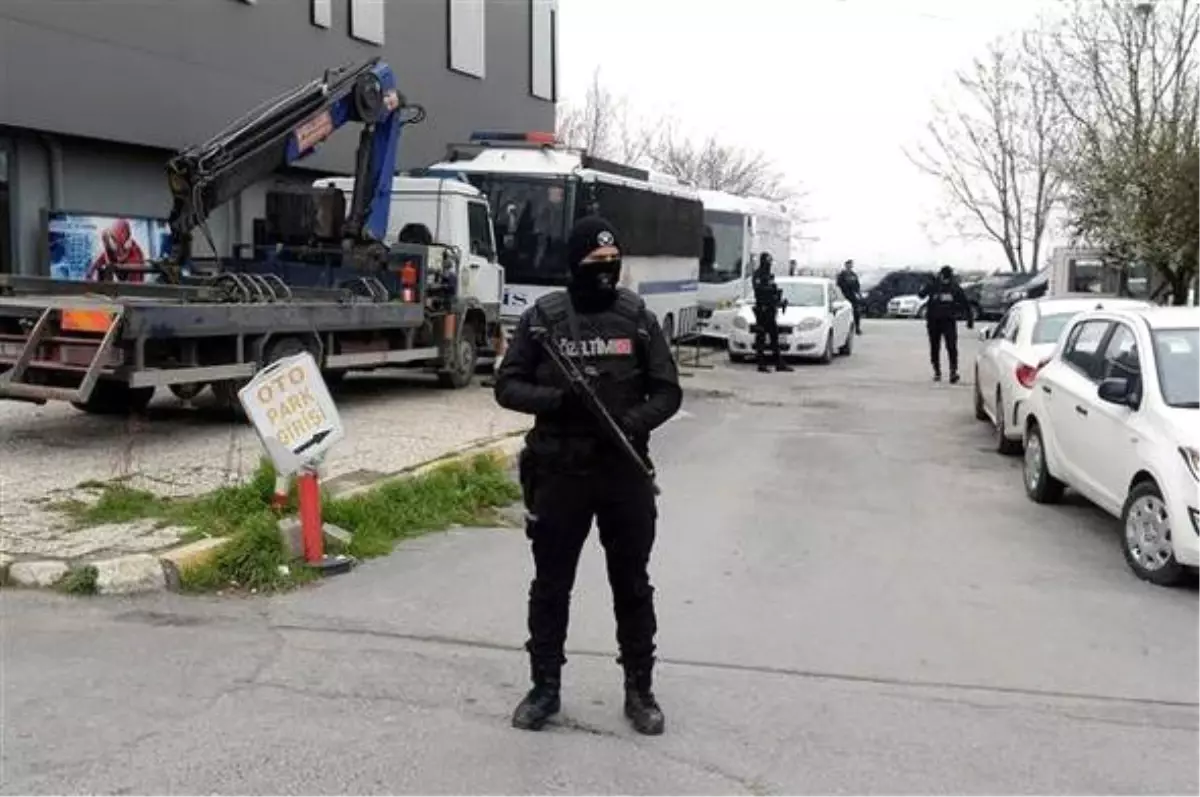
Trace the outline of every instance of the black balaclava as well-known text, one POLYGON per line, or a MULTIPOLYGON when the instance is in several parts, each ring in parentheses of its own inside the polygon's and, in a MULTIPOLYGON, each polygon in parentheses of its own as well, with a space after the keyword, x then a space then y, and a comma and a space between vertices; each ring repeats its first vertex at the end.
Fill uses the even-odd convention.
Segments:
POLYGON ((945 264, 939 271, 939 277, 942 282, 950 282, 953 275, 953 271, 951 267, 945 264))
POLYGON ((572 228, 567 244, 567 259, 571 280, 568 289, 574 299, 586 309, 600 309, 611 303, 616 298, 622 263, 619 258, 611 261, 583 264, 584 258, 600 247, 610 246, 621 249, 614 227, 604 218, 592 215, 579 219, 572 228))
POLYGON ((772 264, 772 258, 770 253, 764 252, 760 254, 758 269, 761 273, 765 274, 770 272, 772 264))

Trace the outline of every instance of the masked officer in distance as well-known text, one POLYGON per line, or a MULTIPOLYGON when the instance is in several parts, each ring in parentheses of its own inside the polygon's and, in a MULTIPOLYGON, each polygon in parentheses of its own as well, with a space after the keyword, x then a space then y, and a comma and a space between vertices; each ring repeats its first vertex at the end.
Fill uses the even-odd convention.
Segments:
POLYGON ((862 301, 860 281, 854 270, 854 262, 851 258, 844 262, 843 270, 838 274, 837 285, 846 299, 851 303, 855 330, 855 334, 861 335, 861 309, 862 301))
POLYGON ((769 338, 776 370, 780 372, 794 370, 783 361, 779 339, 778 314, 786 305, 772 271, 772 256, 768 253, 764 252, 760 254, 759 265, 753 274, 752 282, 755 302, 754 309, 756 327, 755 348, 758 371, 769 372, 764 351, 769 338))
POLYGON ((941 381, 940 352, 940 341, 944 338, 950 369, 950 383, 956 383, 961 379, 958 372, 957 317, 960 313, 965 317, 968 330, 974 326, 970 301, 956 279, 950 266, 945 265, 939 271, 937 276, 920 289, 919 296, 928 298, 926 309, 926 322, 930 351, 930 358, 934 373, 934 381, 941 381))
POLYGON ((569 237, 566 250, 571 279, 568 289, 545 295, 524 313, 496 375, 495 396, 501 407, 537 416, 521 459, 522 485, 530 514, 527 526, 536 570, 529 594, 529 642, 533 688, 513 712, 514 727, 538 731, 560 708, 560 684, 570 600, 580 554, 595 517, 605 554, 617 626, 617 639, 625 675, 625 713, 640 733, 657 734, 664 730, 664 717, 652 691, 656 625, 652 588, 647 569, 654 539, 657 510, 652 485, 605 435, 597 420, 584 406, 539 345, 540 334, 578 364, 613 417, 622 425, 636 450, 646 457, 650 433, 678 412, 683 399, 677 369, 659 322, 635 293, 618 287, 621 264, 618 234, 606 220, 593 216, 578 220, 569 237))

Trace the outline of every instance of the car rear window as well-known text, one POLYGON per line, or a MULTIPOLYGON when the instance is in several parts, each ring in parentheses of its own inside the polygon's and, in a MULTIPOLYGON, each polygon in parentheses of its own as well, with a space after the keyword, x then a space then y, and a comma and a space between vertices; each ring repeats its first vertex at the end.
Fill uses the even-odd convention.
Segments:
POLYGON ((1067 323, 1078 314, 1078 311, 1045 315, 1041 316, 1033 329, 1031 342, 1035 345, 1056 342, 1067 323))

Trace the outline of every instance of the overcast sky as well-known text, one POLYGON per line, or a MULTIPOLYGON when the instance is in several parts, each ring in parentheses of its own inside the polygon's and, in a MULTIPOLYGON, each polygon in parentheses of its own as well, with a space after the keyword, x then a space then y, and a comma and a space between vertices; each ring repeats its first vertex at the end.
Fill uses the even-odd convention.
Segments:
POLYGON ((710 132, 733 142, 765 150, 789 176, 807 188, 806 213, 817 220, 805 232, 820 239, 796 254, 809 263, 838 262, 850 256, 865 265, 899 265, 948 262, 959 268, 992 268, 1006 265, 996 245, 950 240, 928 230, 941 194, 905 157, 901 148, 919 141, 931 101, 946 88, 955 70, 968 64, 994 36, 1020 28, 1034 17, 1041 0, 559 0, 561 96, 565 99, 581 98, 598 66, 604 83, 638 108, 671 114, 700 136, 710 132))

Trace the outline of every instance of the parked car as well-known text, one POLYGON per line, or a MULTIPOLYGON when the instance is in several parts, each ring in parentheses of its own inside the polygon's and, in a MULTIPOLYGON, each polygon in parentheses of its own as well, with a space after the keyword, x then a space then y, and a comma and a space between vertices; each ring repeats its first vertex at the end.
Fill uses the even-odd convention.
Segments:
POLYGON ((1006 312, 1008 308, 1017 302, 1026 299, 1034 299, 1041 298, 1046 295, 1049 289, 1050 274, 1049 270, 1043 270, 1022 284, 1008 289, 1003 293, 1002 312, 1006 312))
POLYGON ((1036 275, 1032 273, 1010 272, 997 272, 980 281, 978 301, 976 309, 976 318, 983 320, 990 320, 997 319, 1005 313, 1011 303, 1006 303, 1006 295, 1012 290, 1018 288, 1033 279, 1036 275))
MULTIPOLYGON (((838 354, 847 356, 852 353, 854 333, 852 307, 833 281, 824 277, 777 277, 777 282, 788 305, 778 313, 781 352, 787 357, 815 357, 827 364, 838 354)), ((740 362, 753 355, 756 326, 752 302, 744 301, 739 304, 728 339, 728 354, 731 361, 740 362)))
POLYGON ((892 298, 899 296, 916 295, 920 290, 933 276, 933 271, 904 269, 889 271, 864 294, 863 314, 868 317, 883 317, 887 312, 888 304, 892 298))
POLYGON ((1147 309, 1153 306, 1148 302, 1124 299, 1101 299, 1072 296, 1018 302, 1005 313, 998 324, 981 329, 978 334, 983 344, 976 354, 974 370, 974 402, 975 418, 993 424, 997 450, 1002 454, 1017 454, 1021 449, 1023 430, 1019 420, 1023 404, 1028 398, 1037 370, 1051 355, 1067 323, 1081 312, 1099 309, 1147 309))
POLYGON ((906 295, 892 298, 888 303, 886 313, 887 317, 908 318, 923 318, 925 314, 925 309, 928 302, 928 297, 920 297, 916 295, 906 295))
POLYGON ((1024 486, 1029 497, 1040 504, 1058 501, 1067 485, 1122 522, 1122 552, 1136 576, 1159 585, 1172 585, 1200 564, 1200 308, 1160 307, 1151 309, 1106 309, 1081 313, 1071 321, 1052 357, 1037 373, 1024 418, 1024 486))

